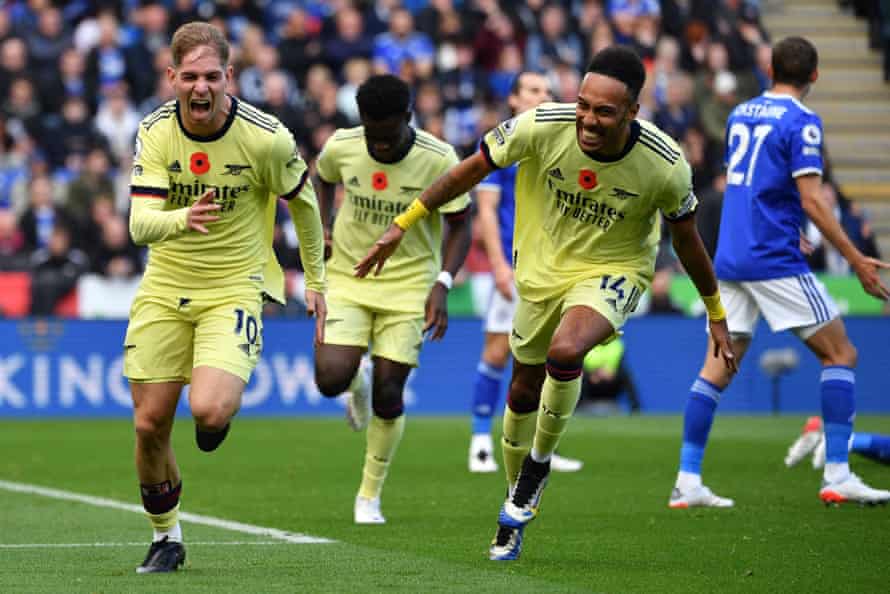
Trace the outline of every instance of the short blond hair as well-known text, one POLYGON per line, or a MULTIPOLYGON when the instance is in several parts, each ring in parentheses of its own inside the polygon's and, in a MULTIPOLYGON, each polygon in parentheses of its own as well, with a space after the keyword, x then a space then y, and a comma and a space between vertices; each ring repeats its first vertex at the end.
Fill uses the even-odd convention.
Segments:
POLYGON ((214 49, 219 56, 223 66, 228 64, 230 48, 227 41, 223 34, 217 27, 205 22, 190 22, 179 27, 175 32, 172 39, 170 49, 171 49, 173 66, 177 68, 181 65, 182 60, 187 53, 200 46, 208 46, 214 49))

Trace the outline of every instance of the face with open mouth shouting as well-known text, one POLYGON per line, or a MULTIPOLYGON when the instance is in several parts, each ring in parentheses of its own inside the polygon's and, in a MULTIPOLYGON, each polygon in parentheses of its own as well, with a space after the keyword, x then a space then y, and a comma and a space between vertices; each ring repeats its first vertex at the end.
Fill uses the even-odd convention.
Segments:
POLYGON ((223 64, 219 55, 211 46, 199 45, 184 55, 179 66, 168 68, 168 76, 179 103, 180 116, 183 124, 187 131, 194 134, 204 136, 212 134, 222 127, 231 108, 230 101, 226 93, 228 81, 232 74, 232 66, 223 64))

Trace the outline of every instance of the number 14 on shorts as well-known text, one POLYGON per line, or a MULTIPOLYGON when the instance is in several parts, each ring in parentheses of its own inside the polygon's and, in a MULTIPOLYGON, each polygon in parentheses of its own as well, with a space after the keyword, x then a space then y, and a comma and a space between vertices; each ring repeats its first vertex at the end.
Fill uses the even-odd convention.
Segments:
POLYGON ((600 288, 605 294, 604 300, 608 304, 617 312, 626 315, 635 310, 642 295, 642 291, 635 285, 628 282, 625 276, 603 275, 601 278, 600 288))

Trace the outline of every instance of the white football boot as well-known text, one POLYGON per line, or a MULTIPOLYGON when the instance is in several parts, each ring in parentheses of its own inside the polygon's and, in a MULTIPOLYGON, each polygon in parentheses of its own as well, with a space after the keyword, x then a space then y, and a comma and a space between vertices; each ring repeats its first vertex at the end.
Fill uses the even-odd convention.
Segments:
POLYGON ((355 500, 354 509, 354 523, 362 525, 367 525, 384 524, 386 520, 381 511, 381 501, 379 497, 375 498, 368 498, 357 495, 355 500))
POLYGON ((551 471, 568 473, 580 471, 583 467, 583 462, 580 460, 564 457, 555 453, 551 455, 550 465, 551 471))
POLYGON ((822 422, 820 417, 816 416, 812 416, 807 419, 801 434, 789 448, 786 455, 784 462, 787 467, 791 467, 795 465, 816 449, 820 441, 823 437, 822 430, 822 422))
POLYGON ((669 507, 675 509, 684 509, 694 507, 703 507, 730 508, 734 506, 734 500, 718 496, 712 492, 709 488, 703 485, 700 485, 682 492, 678 487, 674 488, 671 494, 669 502, 669 507))
POLYGON ((811 462, 814 469, 821 469, 824 467, 826 460, 826 442, 824 434, 821 434, 819 442, 813 451, 811 462))
POLYGON ((473 473, 493 473, 498 470, 498 466, 494 456, 494 451, 493 442, 490 434, 484 433, 479 433, 472 436, 469 452, 469 458, 468 463, 469 471, 473 473))
POLYGON ((819 497, 826 505, 853 502, 872 505, 877 504, 886 504, 890 499, 890 491, 871 488, 862 481, 857 475, 850 473, 845 479, 831 483, 824 481, 819 493, 819 497))

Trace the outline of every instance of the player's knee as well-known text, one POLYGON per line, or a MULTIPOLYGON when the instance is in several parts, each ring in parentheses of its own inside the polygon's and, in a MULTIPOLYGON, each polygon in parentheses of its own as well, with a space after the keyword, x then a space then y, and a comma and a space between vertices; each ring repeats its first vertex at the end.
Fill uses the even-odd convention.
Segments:
POLYGON ((533 388, 520 382, 515 381, 511 383, 507 396, 507 404, 511 411, 518 414, 525 414, 537 411, 540 398, 540 391, 533 388))
POLYGON ((378 385, 374 386, 372 402, 372 407, 374 415, 382 419, 394 419, 404 413, 403 388, 401 382, 393 380, 384 380, 378 385))
POLYGON ((134 420, 134 427, 137 438, 144 447, 148 447, 155 446, 159 447, 164 444, 169 440, 172 424, 172 419, 163 418, 161 415, 149 414, 137 414, 134 420))
POLYGON ((552 362, 558 366, 568 368, 581 367, 584 357, 586 354, 585 345, 579 344, 575 341, 567 339, 555 339, 548 350, 547 357, 548 362, 552 362))
POLYGON ((193 417, 196 423, 201 429, 212 432, 221 431, 230 420, 232 414, 222 402, 214 401, 209 402, 197 402, 193 403, 191 408, 193 417))
POLYGON ((344 373, 337 367, 329 365, 316 361, 315 370, 315 380, 316 386, 321 394, 328 398, 336 397, 348 390, 350 384, 352 379, 348 374, 344 373))
POLYGON ((325 397, 330 398, 337 397, 348 389, 350 381, 346 380, 342 380, 328 376, 320 375, 317 372, 316 377, 316 386, 321 394, 325 397))

